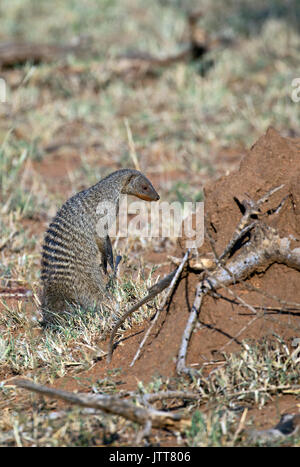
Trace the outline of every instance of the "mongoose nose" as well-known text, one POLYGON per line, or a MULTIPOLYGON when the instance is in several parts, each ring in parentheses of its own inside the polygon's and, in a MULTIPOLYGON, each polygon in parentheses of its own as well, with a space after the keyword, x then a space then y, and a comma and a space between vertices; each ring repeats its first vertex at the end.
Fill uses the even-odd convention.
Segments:
POLYGON ((154 188, 155 187, 151 187, 150 200, 153 201, 158 201, 160 198, 159 194, 158 194, 154 188))

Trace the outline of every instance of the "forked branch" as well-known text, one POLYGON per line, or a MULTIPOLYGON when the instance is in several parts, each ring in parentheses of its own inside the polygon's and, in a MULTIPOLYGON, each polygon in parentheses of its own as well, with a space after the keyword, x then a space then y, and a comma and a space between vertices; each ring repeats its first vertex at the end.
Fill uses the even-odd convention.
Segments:
MULTIPOLYGON (((189 420, 180 413, 168 412, 156 409, 151 407, 148 402, 146 407, 133 403, 132 400, 123 400, 120 396, 112 395, 74 393, 67 391, 52 388, 42 385, 36 384, 29 380, 23 379, 15 379, 12 383, 21 388, 35 392, 54 399, 60 399, 75 405, 97 409, 108 414, 118 415, 145 427, 150 421, 152 428, 181 429, 190 424, 189 420)), ((168 391, 155 394, 149 394, 148 401, 162 400, 172 398, 186 400, 196 400, 200 398, 199 394, 180 391, 168 391)), ((136 399, 141 403, 146 402, 137 394, 132 397, 136 399)))
POLYGON ((177 373, 192 374, 193 370, 186 366, 186 358, 188 346, 201 305, 203 297, 207 294, 216 290, 221 287, 226 287, 246 279, 255 272, 261 272, 265 270, 273 263, 281 263, 300 271, 300 248, 291 249, 291 239, 286 237, 282 238, 275 229, 263 223, 259 220, 253 222, 252 215, 258 214, 260 206, 274 193, 282 187, 282 185, 271 190, 257 202, 250 200, 245 204, 245 212, 230 241, 222 254, 217 258, 213 245, 211 245, 215 255, 215 266, 214 270, 205 270, 204 266, 206 259, 189 266, 202 272, 202 278, 197 287, 195 300, 192 308, 183 334, 177 362, 177 373), (230 261, 224 262, 229 255, 236 244, 244 234, 251 231, 250 240, 240 248, 240 252, 233 257, 230 261))

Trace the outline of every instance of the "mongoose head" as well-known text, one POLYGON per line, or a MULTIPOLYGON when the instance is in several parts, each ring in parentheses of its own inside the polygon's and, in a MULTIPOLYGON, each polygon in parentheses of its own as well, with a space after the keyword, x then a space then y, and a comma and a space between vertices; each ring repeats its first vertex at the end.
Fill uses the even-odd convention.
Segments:
POLYGON ((135 196, 146 201, 159 201, 160 197, 149 180, 141 173, 137 171, 136 173, 130 175, 126 181, 121 191, 121 193, 135 196))

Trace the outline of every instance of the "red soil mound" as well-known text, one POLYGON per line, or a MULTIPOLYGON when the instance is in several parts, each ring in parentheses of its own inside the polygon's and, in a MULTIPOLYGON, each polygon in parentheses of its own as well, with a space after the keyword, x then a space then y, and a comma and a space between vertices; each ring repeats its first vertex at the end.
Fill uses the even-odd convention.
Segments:
MULTIPOLYGON (((247 194, 256 201, 272 188, 284 184, 283 188, 275 193, 263 207, 263 211, 276 208, 286 196, 285 202, 279 213, 267 216, 266 222, 277 229, 281 236, 292 235, 294 244, 300 237, 300 141, 282 137, 272 128, 247 152, 238 170, 205 187, 205 210, 211 235, 215 241, 217 252, 220 253, 230 239, 241 217, 241 212, 234 198, 245 199, 247 194)), ((242 283, 234 285, 231 289, 249 304, 267 307, 274 307, 274 311, 269 311, 252 325, 246 326, 254 318, 250 311, 228 301, 205 297, 199 318, 199 325, 194 332, 189 346, 187 364, 198 364, 215 359, 220 349, 226 344, 226 352, 239 350, 241 341, 245 339, 256 341, 276 333, 288 342, 300 335, 300 313, 295 309, 288 313, 277 313, 281 306, 275 298, 269 298, 257 292, 249 292, 242 283)), ((170 306, 164 313, 144 348, 140 358, 133 367, 129 367, 131 361, 147 328, 147 324, 131 330, 123 341, 115 350, 109 368, 123 368, 120 378, 124 383, 124 388, 135 388, 138 380, 148 382, 155 376, 171 377, 175 375, 175 364, 182 336, 193 301, 198 277, 191 273, 184 276, 179 285, 170 306)), ((246 282, 257 288, 283 300, 300 303, 300 273, 284 265, 274 264, 262 273, 255 274, 246 282)), ((100 378, 107 369, 106 361, 102 361, 81 376, 100 378)), ((211 251, 206 241, 201 249, 200 254, 211 251)), ((176 254, 181 257, 184 251, 179 247, 176 254)), ((223 295, 232 298, 224 290, 223 295)))

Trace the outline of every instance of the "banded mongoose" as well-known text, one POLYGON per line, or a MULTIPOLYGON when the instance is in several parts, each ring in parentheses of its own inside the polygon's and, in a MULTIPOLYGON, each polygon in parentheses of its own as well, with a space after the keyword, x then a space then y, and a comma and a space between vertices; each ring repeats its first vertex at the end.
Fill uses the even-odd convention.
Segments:
POLYGON ((129 169, 123 169, 112 173, 93 186, 76 194, 65 202, 51 222, 45 235, 42 251, 42 266, 41 279, 43 288, 42 293, 41 307, 43 315, 43 325, 52 322, 56 322, 75 304, 79 305, 84 309, 96 306, 103 301, 106 293, 105 275, 107 271, 107 262, 114 270, 114 262, 110 238, 106 233, 99 237, 98 225, 99 221, 99 203, 110 203, 115 207, 114 215, 118 214, 119 204, 119 198, 121 194, 133 195, 146 201, 156 201, 160 198, 150 181, 140 171, 129 169))

